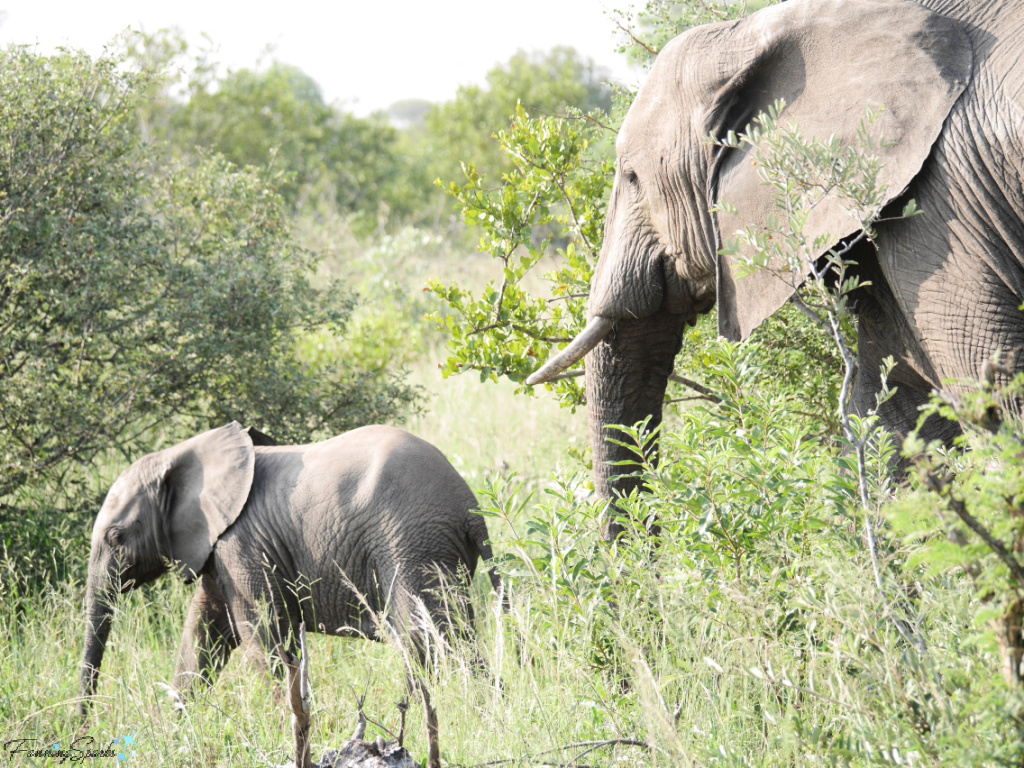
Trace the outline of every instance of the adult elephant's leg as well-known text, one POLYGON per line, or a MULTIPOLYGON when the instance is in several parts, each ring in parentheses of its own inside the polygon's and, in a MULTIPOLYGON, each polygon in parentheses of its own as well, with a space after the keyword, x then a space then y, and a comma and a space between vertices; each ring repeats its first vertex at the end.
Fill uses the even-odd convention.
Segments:
POLYGON ((211 576, 203 574, 200 578, 185 624, 179 649, 174 688, 186 696, 199 679, 211 684, 226 663, 232 650, 238 646, 240 638, 235 630, 228 606, 220 589, 211 576))
POLYGON ((424 553, 422 558, 411 556, 407 562, 390 563, 381 562, 376 565, 375 573, 379 583, 388 583, 392 585, 391 591, 381 603, 387 607, 384 613, 387 626, 378 629, 391 632, 396 640, 405 645, 405 651, 424 666, 429 665, 435 644, 447 639, 450 619, 443 595, 446 586, 435 571, 428 571, 429 554, 424 553))
MULTIPOLYGON (((899 448, 906 437, 917 428, 921 407, 927 403, 939 380, 939 375, 927 353, 918 340, 914 324, 907 317, 901 304, 879 264, 877 253, 873 247, 865 245, 854 254, 857 265, 857 275, 867 286, 856 291, 852 296, 857 316, 858 369, 853 392, 853 411, 863 417, 877 409, 882 422, 893 435, 899 448), (896 362, 887 379, 888 387, 896 392, 879 407, 878 396, 882 390, 882 367, 887 357, 896 362)), ((933 415, 925 424, 922 433, 927 440, 938 439, 949 445, 960 430, 958 425, 933 415)))
MULTIPOLYGON (((288 654, 295 655, 298 651, 297 635, 300 619, 296 616, 292 621, 286 611, 266 600, 259 600, 255 603, 246 603, 244 611, 245 619, 239 622, 241 641, 246 657, 266 674, 270 674, 279 679, 283 679, 285 668, 284 663, 288 654)), ((316 626, 307 626, 308 633, 317 631, 316 626)))
MULTIPOLYGON (((853 411, 863 417, 876 410, 883 424, 893 435, 899 449, 904 439, 917 428, 922 406, 928 403, 934 387, 915 366, 913 360, 900 353, 899 345, 892 345, 883 338, 887 331, 891 335, 894 328, 875 325, 875 318, 862 318, 858 324, 858 370, 853 392, 853 411), (892 357, 896 364, 890 373, 886 382, 893 394, 879 407, 878 397, 882 390, 882 366, 886 357, 892 357)), ((927 440, 939 440, 948 446, 960 432, 960 425, 932 414, 924 424, 920 434, 927 440)))
POLYGON ((444 620, 436 605, 437 601, 411 584, 405 583, 400 586, 396 596, 397 610, 388 614, 388 621, 392 623, 392 627, 408 644, 407 651, 418 660, 421 666, 428 667, 436 654, 434 651, 435 641, 447 636, 444 620))

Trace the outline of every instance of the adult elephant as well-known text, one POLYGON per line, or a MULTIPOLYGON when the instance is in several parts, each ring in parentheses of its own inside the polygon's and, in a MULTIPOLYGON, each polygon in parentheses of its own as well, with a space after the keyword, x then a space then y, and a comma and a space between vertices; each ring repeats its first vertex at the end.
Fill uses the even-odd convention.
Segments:
MULTIPOLYGON (((773 209, 773 191, 760 184, 749 154, 707 143, 705 137, 747 132, 753 118, 782 98, 787 105, 780 121, 797 123, 806 137, 835 137, 852 146, 868 107, 884 107, 877 128, 889 144, 879 150, 891 213, 913 197, 925 215, 878 225, 876 240, 857 249, 858 272, 872 284, 857 291, 859 371, 853 400, 860 413, 874 405, 880 361, 890 354, 898 363, 889 380, 899 390, 880 415, 896 434, 911 430, 931 389, 951 378, 974 378, 991 354, 1024 346, 1024 194, 1024 8, 1018 0, 791 0, 740 20, 691 29, 671 42, 660 54, 618 134, 616 177, 607 216, 605 241, 592 286, 587 327, 576 340, 528 380, 536 385, 586 357, 586 383, 597 491, 606 498, 633 488, 636 478, 610 482, 614 462, 630 458, 629 450, 605 441, 607 427, 651 418, 650 427, 660 424, 664 394, 685 325, 718 304, 720 334, 731 340, 742 340, 792 296, 802 277, 768 270, 737 280, 732 260, 717 253, 744 224, 765 224, 773 209), (720 201, 735 205, 735 214, 712 211, 720 201)), ((805 229, 811 241, 827 232, 836 243, 854 234, 850 219, 834 199, 818 206, 805 229)), ((933 435, 949 439, 951 428, 933 425, 933 435)), ((605 533, 612 539, 621 529, 609 523, 605 533)))
POLYGON ((491 558, 487 529, 472 491, 437 448, 401 430, 382 426, 363 427, 321 443, 299 446, 273 446, 267 436, 232 423, 136 461, 114 482, 97 517, 92 536, 86 600, 87 629, 81 672, 81 710, 84 714, 95 691, 117 594, 151 581, 171 569, 198 583, 179 648, 175 687, 186 693, 200 678, 211 682, 233 649, 243 644, 261 660, 265 651, 277 651, 301 621, 325 634, 377 636, 376 616, 386 614, 389 625, 424 651, 428 620, 443 634, 452 630, 447 601, 437 590, 443 581, 464 591, 480 557, 491 558))

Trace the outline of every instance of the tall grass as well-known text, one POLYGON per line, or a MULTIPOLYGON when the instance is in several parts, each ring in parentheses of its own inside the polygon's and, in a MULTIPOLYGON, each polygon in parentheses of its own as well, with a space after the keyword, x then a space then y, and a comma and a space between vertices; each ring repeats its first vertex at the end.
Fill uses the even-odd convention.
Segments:
MULTIPOLYGON (((479 382, 475 377, 439 378, 437 337, 423 323, 428 310, 411 289, 444 243, 410 237, 381 246, 386 266, 363 252, 352 283, 379 289, 377 307, 355 321, 389 330, 367 342, 405 362, 411 380, 423 388, 422 411, 405 425, 440 447, 477 492, 489 524, 508 603, 500 605, 483 573, 474 582, 475 631, 440 650, 425 680, 440 718, 442 761, 447 765, 817 766, 822 765, 1016 765, 1022 753, 1017 719, 1024 706, 998 675, 999 659, 990 631, 977 623, 979 595, 969 569, 930 569, 907 565, 919 544, 886 537, 882 567, 900 593, 895 601, 878 592, 868 555, 844 506, 855 494, 842 457, 807 435, 799 403, 759 395, 756 345, 721 348, 708 372, 724 402, 667 419, 661 467, 646 467, 648 494, 623 503, 636 520, 656 513, 663 531, 655 543, 639 533, 609 549, 598 536, 602 505, 591 498, 586 460, 571 452, 585 442, 585 414, 571 414, 546 398, 514 396, 511 385, 479 382)), ((30 589, 11 559, 0 576, 0 744, 33 738, 38 749, 91 736, 99 747, 134 733, 135 753, 120 765, 278 766, 293 758, 290 719, 282 684, 236 651, 217 684, 180 712, 166 693, 192 588, 168 578, 130 595, 118 607, 92 713, 83 724, 75 714, 84 625, 82 573, 55 582, 47 589, 30 589)), ((397 732, 401 718, 394 703, 407 695, 405 655, 393 640, 377 643, 310 636, 314 758, 353 733, 360 697, 370 721, 368 738, 397 732)), ((428 754, 421 710, 412 696, 405 744, 419 758, 428 754)), ((56 761, 16 756, 14 764, 49 765, 56 761)))
MULTIPOLYGON (((4 607, 0 619, 0 734, 6 743, 31 738, 35 747, 66 746, 75 738, 92 737, 99 748, 126 734, 136 733, 139 765, 278 765, 291 758, 289 715, 278 682, 265 676, 238 651, 216 686, 181 715, 165 692, 173 676, 176 649, 192 589, 168 578, 130 595, 118 607, 92 715, 84 726, 74 714, 78 693, 78 669, 85 629, 82 613, 84 572, 72 571, 45 591, 20 576, 15 558, 8 558, 0 587, 4 607)), ((383 362, 405 364, 411 381, 422 388, 422 411, 403 426, 438 445, 472 486, 515 471, 533 488, 542 488, 553 469, 568 462, 564 445, 583 442, 584 414, 570 414, 548 399, 515 397, 509 384, 487 385, 464 376, 443 381, 438 368, 443 342, 425 316, 434 309, 420 290, 427 271, 455 258, 435 234, 409 233, 367 249, 342 238, 343 253, 335 253, 334 270, 347 275, 365 298, 355 317, 357 355, 378 354, 383 362)), ((364 643, 311 636, 314 689, 314 745, 340 745, 355 729, 357 697, 366 693, 367 714, 397 730, 396 700, 406 693, 402 654, 387 644, 364 643)), ((458 655, 443 658, 430 685, 444 725, 446 755, 463 748, 461 735, 482 739, 492 726, 469 727, 466 717, 484 703, 485 720, 498 724, 508 719, 487 676, 477 671, 478 651, 465 646, 458 655)), ((495 599, 484 579, 476 597, 482 639, 497 622, 491 610, 495 599)), ((408 742, 413 751, 426 754, 425 737, 413 707, 408 742)), ((83 551, 50 553, 60 560, 53 573, 68 560, 82 569, 83 551)), ((26 764, 48 765, 47 760, 17 757, 26 764)))
MULTIPOLYGON (((802 563, 808 575, 794 580, 793 603, 801 607, 803 624, 817 626, 813 644, 805 635, 780 632, 776 607, 763 603, 759 584, 735 583, 710 609, 682 552, 664 546, 656 567, 622 571, 620 562, 644 555, 619 552, 618 580, 629 600, 596 600, 579 587, 572 599, 550 568, 512 579, 509 610, 501 611, 481 583, 476 590, 477 633, 441 656, 427 681, 440 717, 444 764, 472 765, 498 760, 562 763, 585 748, 560 749, 584 741, 639 740, 652 747, 610 746, 588 758, 588 764, 610 765, 614 754, 629 765, 814 765, 837 746, 850 752, 852 764, 901 763, 872 758, 915 731, 912 715, 920 709, 920 723, 945 725, 919 734, 926 746, 942 739, 959 744, 956 763, 905 755, 903 765, 988 764, 998 729, 964 734, 961 730, 982 721, 971 679, 985 680, 996 660, 971 641, 968 590, 958 578, 931 585, 919 603, 928 651, 917 655, 878 614, 866 561, 810 559, 802 563), (977 744, 978 763, 964 745, 977 744)), ((174 581, 133 595, 119 609, 92 717, 81 727, 73 714, 81 636, 80 589, 68 584, 4 610, 0 630, 9 640, 1 659, 3 739, 35 738, 45 745, 87 734, 102 743, 135 732, 140 765, 240 766, 280 765, 290 758, 289 716, 280 685, 237 654, 216 686, 180 714, 164 693, 190 591, 174 581)), ((399 716, 393 703, 406 694, 402 654, 392 645, 311 637, 315 755, 346 740, 354 729, 357 697, 365 695, 367 716, 397 732, 399 716)), ((408 718, 408 746, 415 755, 426 755, 426 740, 415 699, 408 718)), ((384 732, 371 723, 370 737, 384 732)))

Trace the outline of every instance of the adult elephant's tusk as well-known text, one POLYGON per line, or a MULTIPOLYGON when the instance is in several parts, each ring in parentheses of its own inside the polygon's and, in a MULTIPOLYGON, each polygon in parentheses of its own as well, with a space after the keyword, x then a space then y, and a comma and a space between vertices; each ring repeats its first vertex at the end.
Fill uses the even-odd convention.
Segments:
POLYGON ((591 319, 583 331, 563 350, 527 379, 526 383, 530 386, 546 382, 561 373, 580 360, 609 334, 614 324, 614 320, 599 316, 591 319))

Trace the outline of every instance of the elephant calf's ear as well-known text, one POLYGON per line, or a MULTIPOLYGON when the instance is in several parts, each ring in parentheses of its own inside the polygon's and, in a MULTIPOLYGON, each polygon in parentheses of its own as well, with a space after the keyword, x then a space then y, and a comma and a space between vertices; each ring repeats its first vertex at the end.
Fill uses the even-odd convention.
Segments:
POLYGON ((239 516, 248 498, 254 477, 255 454, 252 441, 237 421, 199 435, 164 452, 167 469, 164 479, 167 502, 165 513, 172 558, 187 576, 198 574, 208 558, 216 541, 239 516))
MULTIPOLYGON (((837 138, 845 146, 857 146, 859 130, 869 108, 883 109, 872 131, 887 142, 873 150, 884 164, 877 180, 886 187, 888 202, 899 196, 922 168, 950 110, 969 81, 973 60, 970 40, 957 24, 912 2, 899 0, 817 0, 785 3, 761 11, 733 28, 736 39, 707 40, 724 61, 742 51, 736 64, 722 67, 732 73, 716 92, 720 135, 730 130, 746 134, 752 118, 782 98, 787 105, 780 118, 781 125, 796 124, 806 140, 837 138)), ((718 270, 719 333, 733 341, 742 339, 786 302, 803 280, 806 273, 793 274, 780 263, 738 280, 735 274, 735 263, 755 255, 751 250, 741 250, 737 259, 720 255, 718 270)), ((720 212, 717 217, 720 247, 746 226, 765 226, 776 209, 774 188, 761 183, 752 153, 727 149, 718 157, 713 181, 715 200, 735 206, 735 213, 720 212)), ((811 212, 804 231, 808 242, 828 234, 833 245, 857 231, 857 225, 837 198, 825 198, 811 212)), ((816 259, 827 249, 806 256, 816 259)))

